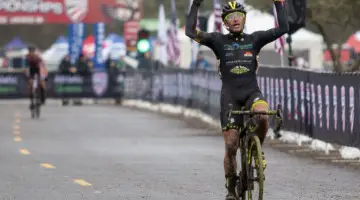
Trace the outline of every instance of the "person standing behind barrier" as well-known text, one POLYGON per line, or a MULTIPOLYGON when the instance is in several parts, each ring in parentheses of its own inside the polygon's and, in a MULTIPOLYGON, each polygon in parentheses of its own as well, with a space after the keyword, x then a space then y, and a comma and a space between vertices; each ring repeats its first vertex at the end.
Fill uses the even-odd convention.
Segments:
POLYGON ((81 54, 79 57, 78 61, 76 63, 76 68, 78 73, 82 75, 85 75, 90 73, 90 68, 87 58, 86 59, 85 55, 81 54))
POLYGON ((142 71, 151 71, 153 67, 150 53, 149 52, 145 52, 147 53, 144 53, 144 58, 140 58, 139 61, 138 69, 142 71))
POLYGON ((121 71, 126 71, 127 67, 127 65, 124 60, 125 58, 125 56, 123 55, 121 55, 119 60, 116 64, 116 68, 121 71))
POLYGON ((68 55, 66 55, 61 61, 58 68, 58 71, 63 74, 69 74, 71 70, 72 65, 71 67, 70 56, 68 55))
POLYGON ((196 60, 192 62, 190 68, 193 69, 205 69, 210 70, 211 68, 210 64, 206 61, 204 57, 202 52, 199 52, 196 60))

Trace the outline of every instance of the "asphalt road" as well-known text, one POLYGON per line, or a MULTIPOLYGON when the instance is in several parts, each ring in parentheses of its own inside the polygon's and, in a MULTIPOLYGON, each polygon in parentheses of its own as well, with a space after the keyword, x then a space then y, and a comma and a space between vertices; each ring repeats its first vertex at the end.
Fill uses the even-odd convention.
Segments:
MULTIPOLYGON (((44 107, 41 119, 32 121, 24 101, 8 102, 2 101, 0 105, 0 200, 69 200, 90 199, 105 200, 148 199, 195 200, 224 199, 225 192, 222 160, 224 152, 224 147, 222 138, 206 131, 189 127, 185 122, 150 113, 106 105, 91 105, 62 107, 51 101, 44 107)), ((265 200, 289 199, 294 200, 360 200, 360 172, 330 165, 320 164, 313 160, 297 158, 270 148, 265 148, 265 153, 268 163, 266 174, 265 200)))

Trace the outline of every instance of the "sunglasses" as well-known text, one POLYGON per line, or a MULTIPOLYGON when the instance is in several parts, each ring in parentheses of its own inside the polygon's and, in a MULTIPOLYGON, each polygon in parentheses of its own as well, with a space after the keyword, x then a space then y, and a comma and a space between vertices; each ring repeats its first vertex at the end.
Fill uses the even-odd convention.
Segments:
POLYGON ((241 19, 245 18, 245 14, 241 12, 233 12, 231 13, 227 15, 226 14, 225 20, 227 21, 231 20, 229 21, 236 19, 241 19))

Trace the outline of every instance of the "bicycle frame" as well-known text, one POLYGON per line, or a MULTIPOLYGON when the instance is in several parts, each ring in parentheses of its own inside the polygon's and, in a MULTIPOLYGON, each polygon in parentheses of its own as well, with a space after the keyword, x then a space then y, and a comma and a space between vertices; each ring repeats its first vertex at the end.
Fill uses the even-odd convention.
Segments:
MULTIPOLYGON (((274 132, 279 133, 280 127, 282 123, 281 105, 277 105, 277 110, 261 111, 239 110, 232 110, 232 105, 230 105, 229 118, 229 122, 232 115, 251 115, 248 119, 243 118, 242 125, 238 130, 238 148, 240 149, 241 157, 241 170, 237 176, 237 193, 239 199, 244 199, 245 192, 253 189, 254 185, 254 181, 261 180, 257 177, 253 177, 253 168, 248 166, 248 160, 251 156, 249 157, 248 153, 249 149, 249 144, 251 150, 254 141, 254 137, 259 143, 259 138, 253 130, 249 130, 257 126, 257 124, 253 116, 260 115, 275 115, 277 120, 277 124, 274 132)), ((262 171, 262 184, 265 178, 262 171)))

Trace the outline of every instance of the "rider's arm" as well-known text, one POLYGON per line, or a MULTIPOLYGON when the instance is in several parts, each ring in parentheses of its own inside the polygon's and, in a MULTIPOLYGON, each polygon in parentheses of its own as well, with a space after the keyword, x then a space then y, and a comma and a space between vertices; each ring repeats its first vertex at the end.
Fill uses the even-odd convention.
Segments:
POLYGON ((266 31, 258 31, 253 33, 252 35, 255 36, 256 40, 256 45, 259 49, 266 45, 267 44, 275 40, 283 35, 289 31, 289 26, 286 12, 283 4, 281 0, 274 0, 274 4, 276 9, 278 22, 279 26, 275 28, 270 29, 266 31))
POLYGON ((213 44, 214 34, 216 33, 207 33, 196 29, 197 23, 197 16, 200 4, 196 1, 194 1, 191 6, 190 11, 187 17, 186 23, 186 27, 185 34, 192 39, 201 44, 209 47, 212 48, 213 44))

